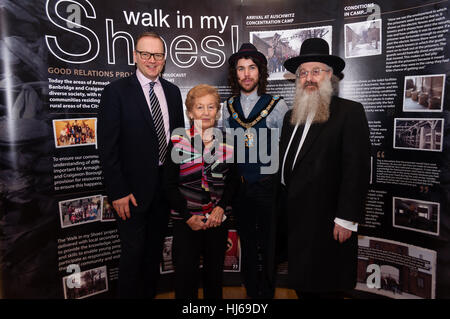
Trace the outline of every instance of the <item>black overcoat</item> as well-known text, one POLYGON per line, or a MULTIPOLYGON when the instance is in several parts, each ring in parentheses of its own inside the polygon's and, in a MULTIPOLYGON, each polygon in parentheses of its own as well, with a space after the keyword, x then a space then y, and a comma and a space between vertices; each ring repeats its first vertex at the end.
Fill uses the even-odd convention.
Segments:
MULTIPOLYGON (((330 118, 326 123, 312 124, 294 167, 289 173, 289 183, 285 187, 279 189, 279 208, 287 220, 283 223, 287 228, 288 261, 289 283, 292 288, 312 292, 345 290, 354 288, 356 283, 357 251, 357 234, 353 232, 349 240, 342 244, 334 240, 333 233, 335 217, 354 222, 362 222, 364 205, 370 174, 370 145, 368 124, 362 104, 333 96, 330 106, 330 118)), ((291 110, 285 116, 280 142, 280 166, 281 164, 294 128, 290 123, 291 110)), ((296 134, 301 134, 304 126, 300 126, 296 134)), ((298 145, 290 145, 297 150, 298 145)))

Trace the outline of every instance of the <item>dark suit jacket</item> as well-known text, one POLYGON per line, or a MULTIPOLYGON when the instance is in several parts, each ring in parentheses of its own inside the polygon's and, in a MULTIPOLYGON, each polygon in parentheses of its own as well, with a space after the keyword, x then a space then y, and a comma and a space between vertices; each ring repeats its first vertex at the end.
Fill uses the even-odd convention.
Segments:
MULTIPOLYGON (((341 244, 333 239, 334 219, 338 217, 349 221, 360 222, 364 215, 364 203, 370 175, 370 151, 369 130, 364 110, 361 104, 333 96, 330 106, 330 117, 327 122, 311 126, 290 177, 284 193, 284 208, 287 218, 288 242, 289 281, 292 287, 306 291, 333 291, 354 288, 356 281, 357 236, 354 232, 349 240, 341 244)), ((290 124, 291 110, 285 116, 280 142, 280 166, 286 151, 294 126, 290 124)), ((296 134, 303 132, 303 126, 300 126, 296 134)), ((290 145, 296 150, 299 145, 290 145)))
MULTIPOLYGON (((140 209, 146 209, 152 200, 153 195, 158 183, 158 167, 159 163, 158 154, 158 140, 156 131, 152 120, 150 111, 140 84, 135 74, 129 77, 117 80, 106 86, 102 94, 98 119, 98 144, 101 163, 105 180, 106 191, 110 201, 124 197, 132 193, 135 197, 140 209)), ((176 127, 184 127, 183 107, 179 88, 166 80, 160 78, 167 102, 169 113, 171 133, 176 127)))

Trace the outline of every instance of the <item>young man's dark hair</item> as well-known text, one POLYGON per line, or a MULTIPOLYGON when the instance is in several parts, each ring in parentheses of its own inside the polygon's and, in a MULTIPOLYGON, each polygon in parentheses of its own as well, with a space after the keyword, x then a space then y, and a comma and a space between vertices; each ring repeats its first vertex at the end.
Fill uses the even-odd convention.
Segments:
POLYGON ((266 90, 268 82, 267 77, 268 79, 268 75, 267 64, 263 63, 258 59, 252 56, 242 56, 234 60, 236 61, 229 65, 228 80, 232 90, 232 94, 236 95, 240 94, 241 89, 238 82, 236 72, 236 64, 238 60, 242 58, 246 59, 250 59, 257 65, 259 73, 258 87, 257 91, 258 95, 262 95, 262 94, 266 93, 266 90))

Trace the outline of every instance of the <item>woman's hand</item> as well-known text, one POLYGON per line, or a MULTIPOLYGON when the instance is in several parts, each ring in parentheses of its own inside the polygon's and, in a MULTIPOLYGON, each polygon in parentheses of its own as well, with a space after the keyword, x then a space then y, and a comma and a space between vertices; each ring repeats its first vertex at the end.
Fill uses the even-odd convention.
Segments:
POLYGON ((206 223, 205 222, 206 228, 214 227, 217 227, 221 225, 223 217, 224 211, 225 210, 218 206, 216 206, 212 211, 206 223))
POLYGON ((202 215, 194 215, 190 217, 186 222, 190 228, 194 231, 203 230, 207 228, 205 223, 203 221, 205 217, 202 215))

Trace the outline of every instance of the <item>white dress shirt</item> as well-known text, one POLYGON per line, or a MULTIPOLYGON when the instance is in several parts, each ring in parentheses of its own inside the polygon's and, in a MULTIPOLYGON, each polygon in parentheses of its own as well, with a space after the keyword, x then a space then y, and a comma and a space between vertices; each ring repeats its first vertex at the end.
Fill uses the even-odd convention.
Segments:
MULTIPOLYGON (((160 81, 158 76, 155 82, 154 88, 153 89, 158 99, 160 106, 163 118, 165 131, 166 135, 166 140, 168 144, 170 137, 170 127, 168 107, 165 95, 160 81)), ((153 81, 147 78, 137 68, 136 75, 141 86, 151 113, 151 108, 149 95, 150 87, 149 83, 153 81)))

